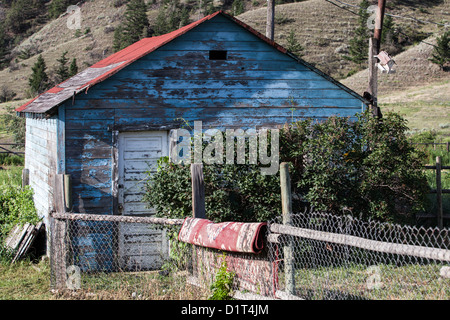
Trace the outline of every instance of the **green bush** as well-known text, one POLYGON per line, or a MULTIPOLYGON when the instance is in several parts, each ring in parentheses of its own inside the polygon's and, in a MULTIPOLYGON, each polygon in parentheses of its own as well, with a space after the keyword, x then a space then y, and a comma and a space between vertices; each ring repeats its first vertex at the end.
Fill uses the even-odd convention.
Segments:
MULTIPOLYGON (((415 212, 423 208, 425 201, 425 195, 429 188, 422 168, 424 155, 415 149, 406 136, 406 120, 393 113, 386 113, 381 122, 374 118, 368 113, 360 114, 355 122, 347 118, 333 117, 321 122, 303 120, 285 126, 280 132, 280 162, 289 162, 293 196, 293 211, 297 212, 306 206, 336 214, 351 214, 361 218, 370 218, 382 221, 404 222, 413 217, 415 212)), ((215 221, 267 221, 281 214, 279 175, 260 175, 260 164, 248 164, 238 165, 204 165, 205 203, 207 217, 215 221)), ((150 177, 146 199, 149 205, 156 208, 158 215, 173 218, 181 218, 192 215, 190 171, 189 166, 178 165, 166 162, 159 166, 158 172, 150 177)))
POLYGON ((22 190, 21 186, 2 184, 4 185, 0 185, 0 234, 4 236, 17 224, 33 223, 36 224, 39 220, 33 201, 33 192, 31 187, 27 186, 22 190))
POLYGON ((33 192, 30 186, 26 186, 23 190, 21 186, 21 177, 22 167, 14 167, 10 169, 0 171, 0 242, 4 239, 9 232, 16 224, 37 223, 39 220, 33 201, 33 192))
MULTIPOLYGON (((225 165, 204 165, 205 203, 205 208, 209 219, 217 222, 235 220, 251 222, 252 221, 266 221, 278 215, 280 210, 279 175, 261 175, 258 165, 225 165)), ((171 218, 183 218, 192 214, 192 194, 190 174, 190 166, 168 163, 167 158, 161 164, 160 169, 150 176, 147 192, 145 198, 149 205, 155 208, 159 216, 171 218)))
POLYGON ((232 300, 232 285, 235 277, 235 273, 228 271, 228 267, 225 259, 226 257, 223 252, 221 265, 216 274, 215 279, 212 283, 210 287, 212 294, 208 298, 208 300, 232 300))

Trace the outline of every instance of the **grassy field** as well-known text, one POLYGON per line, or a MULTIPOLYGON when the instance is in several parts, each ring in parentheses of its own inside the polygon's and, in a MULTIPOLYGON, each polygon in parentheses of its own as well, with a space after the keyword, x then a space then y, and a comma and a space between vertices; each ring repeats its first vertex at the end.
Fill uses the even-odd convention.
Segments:
POLYGON ((37 263, 26 260, 10 265, 6 263, 0 263, 0 300, 120 300, 206 300, 209 294, 209 290, 204 290, 186 283, 186 272, 180 272, 164 276, 160 275, 157 271, 153 272, 127 273, 112 273, 101 275, 82 275, 82 287, 78 290, 66 290, 60 291, 51 289, 49 260, 45 258, 37 263))
POLYGON ((408 126, 411 133, 415 133, 434 130, 437 134, 437 138, 435 142, 445 142, 450 141, 450 79, 439 81, 435 83, 424 86, 414 87, 390 94, 381 95, 379 99, 382 112, 396 112, 403 116, 408 122, 408 126))

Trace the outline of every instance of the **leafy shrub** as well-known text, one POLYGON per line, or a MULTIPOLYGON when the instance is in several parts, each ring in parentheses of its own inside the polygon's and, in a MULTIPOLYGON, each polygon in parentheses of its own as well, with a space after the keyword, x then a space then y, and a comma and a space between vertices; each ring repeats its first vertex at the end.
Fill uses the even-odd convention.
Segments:
MULTIPOLYGON (((205 202, 205 208, 209 219, 216 221, 228 221, 232 220, 247 221, 266 221, 278 215, 280 209, 279 180, 278 175, 261 175, 258 165, 208 165, 204 166, 205 202)), ((183 218, 192 214, 192 194, 190 174, 190 166, 170 163, 166 157, 157 172, 151 175, 145 199, 157 211, 159 216, 171 218, 183 218)))
POLYGON ((23 189, 19 186, 15 185, 1 184, 0 189, 0 236, 4 237, 16 224, 37 223, 39 220, 33 201, 33 192, 31 187, 27 186, 23 189))
POLYGON ((208 300, 228 300, 232 299, 232 286, 235 274, 227 270, 228 268, 227 263, 225 259, 225 252, 222 256, 222 260, 220 268, 216 274, 214 282, 210 286, 212 293, 208 298, 208 300))
POLYGON ((338 214, 352 214, 362 218, 369 218, 386 221, 404 222, 413 217, 415 212, 423 208, 428 187, 422 168, 424 154, 416 150, 408 140, 406 134, 406 120, 394 113, 386 113, 380 123, 368 113, 358 115, 358 121, 350 121, 346 118, 332 117, 320 123, 313 123, 309 120, 292 125, 281 135, 285 140, 280 146, 287 146, 288 150, 280 150, 280 158, 284 161, 292 162, 294 171, 293 186, 294 193, 300 196, 316 209, 338 214))
MULTIPOLYGON (((380 122, 367 112, 359 115, 355 122, 347 118, 332 117, 322 122, 303 120, 284 126, 280 132, 280 161, 291 163, 291 187, 293 195, 293 210, 298 211, 306 206, 336 214, 352 214, 361 218, 370 218, 383 221, 404 222, 413 217, 415 212, 424 208, 425 195, 429 188, 422 169, 424 155, 415 149, 406 136, 406 120, 393 113, 387 113, 380 122)), ((203 166, 204 173, 206 214, 209 219, 217 221, 267 221, 281 214, 279 175, 260 175, 260 164, 250 164, 237 165, 217 164, 203 166)), ((155 208, 159 215, 171 218, 183 218, 192 214, 191 199, 190 167, 168 163, 167 158, 160 166, 158 172, 150 177, 146 199, 149 205, 155 208)))

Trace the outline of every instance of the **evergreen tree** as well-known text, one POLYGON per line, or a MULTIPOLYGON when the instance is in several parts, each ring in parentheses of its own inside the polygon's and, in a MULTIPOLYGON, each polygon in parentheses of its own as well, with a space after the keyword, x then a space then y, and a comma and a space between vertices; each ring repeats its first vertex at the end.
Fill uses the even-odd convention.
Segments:
POLYGON ((30 78, 29 79, 29 85, 33 95, 39 94, 46 90, 49 81, 48 77, 46 73, 46 64, 41 54, 39 56, 36 62, 32 68, 32 74, 30 78))
POLYGON ((385 15, 383 21, 383 26, 381 39, 381 43, 384 44, 395 44, 398 42, 398 38, 395 29, 395 24, 391 16, 385 15))
POLYGON ((8 43, 6 34, 4 30, 3 24, 0 24, 0 69, 2 69, 6 63, 7 47, 7 43, 8 43))
POLYGON ((114 33, 113 48, 114 52, 116 52, 124 48, 122 45, 122 44, 123 27, 119 26, 115 29, 114 33))
POLYGON ((450 62, 450 31, 446 31, 441 37, 437 37, 437 44, 434 48, 432 53, 432 57, 429 60, 434 63, 439 65, 442 70, 443 70, 445 65, 450 62))
POLYGON ((232 6, 233 15, 236 16, 241 14, 244 13, 245 10, 243 1, 241 0, 234 0, 232 6))
POLYGON ((288 36, 287 41, 287 50, 299 57, 302 57, 304 48, 302 46, 298 41, 295 36, 295 34, 294 30, 291 30, 288 36))
POLYGON ((147 15, 147 6, 144 0, 132 0, 127 4, 127 8, 125 14, 125 21, 124 25, 116 29, 114 37, 114 50, 117 51, 122 49, 138 41, 147 36, 147 28, 149 27, 149 23, 147 15))
POLYGON ((58 80, 59 83, 64 81, 69 78, 69 70, 67 66, 68 59, 66 56, 68 52, 66 51, 64 51, 59 59, 57 59, 57 62, 59 62, 58 68, 56 72, 58 80))
POLYGON ((67 10, 68 5, 68 1, 66 0, 54 0, 50 3, 48 13, 49 17, 53 19, 58 18, 61 14, 67 10))
POLYGON ((343 57, 360 65, 367 61, 368 55, 369 30, 367 26, 367 21, 370 15, 367 11, 369 4, 367 0, 363 0, 360 4, 359 16, 357 29, 355 30, 355 34, 353 38, 349 42, 349 56, 343 57))
POLYGON ((73 58, 73 59, 70 65, 69 70, 69 77, 71 77, 77 74, 78 72, 78 68, 76 58, 73 58))
POLYGON ((178 0, 168 2, 169 5, 161 6, 159 10, 155 25, 153 27, 154 35, 160 35, 168 33, 184 26, 189 23, 189 12, 187 8, 179 3, 179 0, 178 0))

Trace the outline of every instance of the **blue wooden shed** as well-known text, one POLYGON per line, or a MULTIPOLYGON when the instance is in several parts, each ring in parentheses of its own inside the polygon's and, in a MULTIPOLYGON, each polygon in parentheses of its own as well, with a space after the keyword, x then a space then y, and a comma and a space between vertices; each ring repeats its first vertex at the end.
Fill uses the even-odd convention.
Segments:
POLYGON ((35 205, 47 224, 49 214, 54 208, 54 174, 70 174, 72 178, 73 212, 113 215, 150 215, 154 213, 142 203, 143 181, 149 168, 160 157, 169 154, 169 130, 180 128, 180 118, 190 122, 201 120, 204 128, 271 128, 282 125, 295 119, 308 118, 323 119, 332 115, 353 116, 366 108, 366 101, 359 95, 288 51, 229 14, 219 11, 169 34, 144 39, 106 58, 20 107, 16 111, 26 118, 26 146, 25 166, 29 171, 29 180, 35 194, 35 205))

